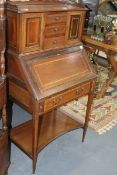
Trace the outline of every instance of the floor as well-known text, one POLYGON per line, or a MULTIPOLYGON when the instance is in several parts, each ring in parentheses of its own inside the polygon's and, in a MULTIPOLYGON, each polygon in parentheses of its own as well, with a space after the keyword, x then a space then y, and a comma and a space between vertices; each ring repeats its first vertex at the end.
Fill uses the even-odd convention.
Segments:
MULTIPOLYGON (((46 148, 41 151, 38 157, 37 166, 36 170, 35 175, 117 175, 117 126, 115 126, 115 127, 103 135, 99 135, 91 130, 92 129, 88 129, 87 135, 84 143, 81 142, 82 132, 82 130, 76 130, 68 133, 60 137, 47 146, 46 148)), ((9 175, 31 175, 32 173, 32 163, 30 158, 25 155, 22 151, 13 144, 12 143, 11 158, 11 164, 9 170, 9 175)), ((18 106, 14 105, 13 110, 14 111, 13 124, 15 126, 25 120, 29 119, 31 116, 20 108, 18 106)))

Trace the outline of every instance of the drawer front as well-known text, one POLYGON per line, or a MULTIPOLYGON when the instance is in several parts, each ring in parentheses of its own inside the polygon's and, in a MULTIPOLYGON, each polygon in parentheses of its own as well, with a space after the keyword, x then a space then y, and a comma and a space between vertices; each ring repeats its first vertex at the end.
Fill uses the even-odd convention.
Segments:
POLYGON ((44 111, 48 111, 55 107, 60 106, 79 97, 80 97, 89 93, 90 87, 90 82, 89 82, 85 84, 80 86, 67 91, 61 94, 57 95, 56 96, 49 99, 45 101, 44 107, 44 111))
POLYGON ((54 14, 56 13, 50 13, 52 14, 47 14, 45 18, 45 24, 48 25, 52 24, 53 23, 60 23, 68 21, 67 20, 67 14, 65 13, 58 13, 54 14))
POLYGON ((55 36, 65 36, 66 26, 66 24, 55 24, 51 26, 47 26, 45 29, 45 38, 52 37, 53 36, 57 37, 55 36))
POLYGON ((65 43, 65 36, 61 36, 63 37, 58 37, 48 38, 44 40, 44 49, 49 49, 54 48, 52 49, 63 46, 65 43))

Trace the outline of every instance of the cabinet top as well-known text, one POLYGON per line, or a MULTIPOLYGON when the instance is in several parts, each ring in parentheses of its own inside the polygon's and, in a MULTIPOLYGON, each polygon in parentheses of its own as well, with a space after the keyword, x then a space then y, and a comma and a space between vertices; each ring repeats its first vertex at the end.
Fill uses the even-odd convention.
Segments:
POLYGON ((86 10, 86 9, 82 1, 83 0, 77 0, 77 2, 75 2, 72 0, 32 0, 34 1, 30 0, 26 0, 22 2, 21 1, 17 1, 11 0, 13 1, 7 1, 7 9, 11 11, 13 11, 19 13, 37 12, 47 12, 54 11, 52 12, 57 11, 68 11, 79 10, 83 11, 81 10, 86 10))

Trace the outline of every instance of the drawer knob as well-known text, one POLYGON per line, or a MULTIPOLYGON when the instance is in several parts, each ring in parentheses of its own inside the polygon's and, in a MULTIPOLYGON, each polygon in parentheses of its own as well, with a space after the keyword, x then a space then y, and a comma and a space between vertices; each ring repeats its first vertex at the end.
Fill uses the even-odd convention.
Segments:
POLYGON ((83 91, 83 89, 77 89, 76 92, 77 95, 81 94, 83 91))
POLYGON ((61 18, 57 16, 56 18, 55 16, 55 20, 59 20, 61 18))
POLYGON ((54 39, 53 44, 56 44, 58 42, 55 40, 54 39))
POLYGON ((54 31, 57 32, 58 30, 58 28, 54 28, 54 31))

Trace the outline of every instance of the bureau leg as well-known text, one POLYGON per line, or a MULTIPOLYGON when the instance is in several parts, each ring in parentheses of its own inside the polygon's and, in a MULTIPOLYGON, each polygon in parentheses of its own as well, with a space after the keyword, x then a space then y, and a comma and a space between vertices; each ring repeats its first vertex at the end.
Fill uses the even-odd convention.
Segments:
POLYGON ((35 172, 36 167, 38 152, 38 143, 39 139, 38 141, 39 133, 39 107, 38 103, 36 103, 34 108, 33 119, 33 123, 32 138, 32 155, 33 163, 32 161, 33 175, 35 172))
POLYGON ((7 121, 6 114, 6 103, 3 107, 2 114, 2 120, 3 118, 2 123, 2 125, 3 127, 2 126, 3 130, 7 130, 7 124, 6 126, 7 121))
POLYGON ((93 104, 94 93, 95 81, 94 83, 93 81, 91 90, 88 96, 87 108, 86 113, 85 122, 83 128, 83 132, 82 141, 83 143, 86 135, 86 134, 88 126, 89 118, 91 110, 92 102, 93 104))

